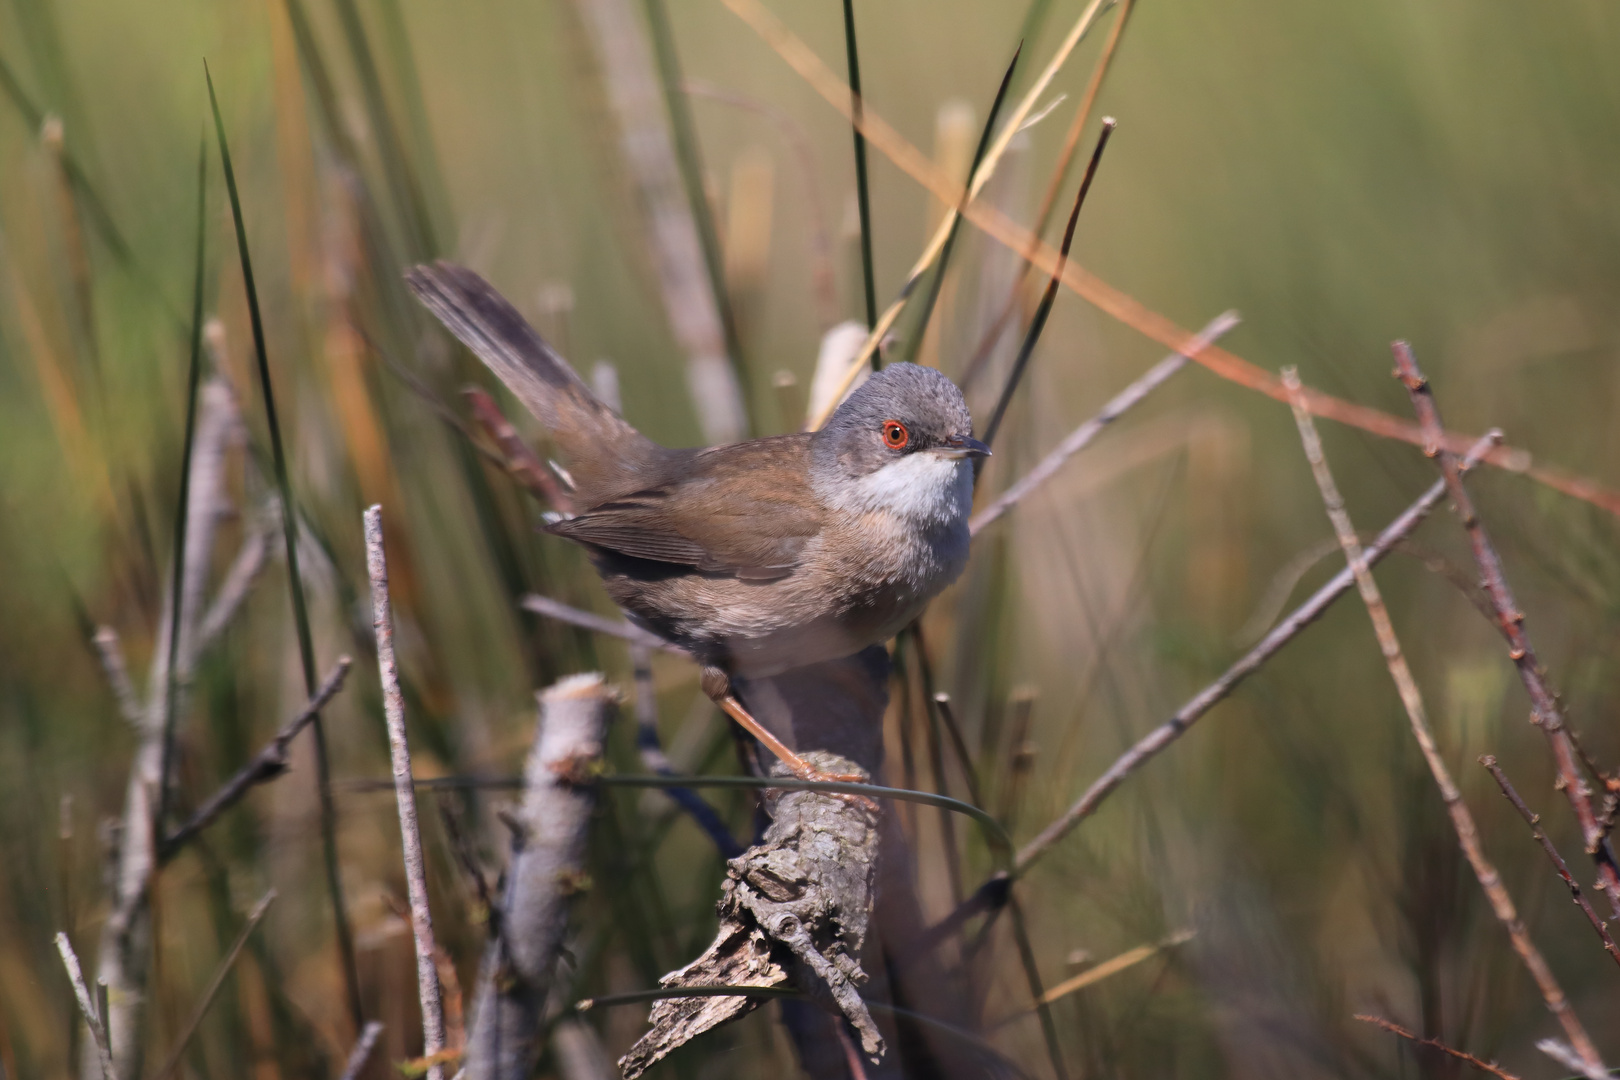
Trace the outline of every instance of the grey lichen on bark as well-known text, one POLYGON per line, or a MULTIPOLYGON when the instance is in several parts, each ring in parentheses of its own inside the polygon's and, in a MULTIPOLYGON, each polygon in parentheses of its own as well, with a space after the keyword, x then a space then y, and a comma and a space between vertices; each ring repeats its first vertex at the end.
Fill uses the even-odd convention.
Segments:
MULTIPOLYGON (((878 853, 878 813, 862 802, 807 791, 789 791, 767 802, 773 819, 761 844, 730 861, 718 908, 720 927, 714 942, 702 956, 659 981, 666 988, 716 985, 795 988, 848 1019, 859 1035, 863 1051, 875 1061, 884 1053, 884 1042, 857 988, 868 980, 859 963, 871 912, 878 853)), ((660 999, 650 1011, 650 1029, 619 1062, 626 1080, 633 1080, 661 1058, 698 1035, 750 1013, 763 999, 725 996, 660 999)), ((828 772, 867 775, 855 763, 825 751, 804 754, 816 767, 828 772)))

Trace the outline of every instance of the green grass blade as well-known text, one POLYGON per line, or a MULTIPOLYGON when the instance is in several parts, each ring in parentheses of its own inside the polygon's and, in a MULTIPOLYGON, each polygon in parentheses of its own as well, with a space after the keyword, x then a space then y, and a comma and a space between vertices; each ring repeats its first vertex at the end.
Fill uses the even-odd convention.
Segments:
POLYGON ((728 357, 741 389, 748 432, 754 434, 752 390, 737 323, 725 281, 722 253, 705 186, 702 159, 664 0, 644 0, 657 68, 671 124, 671 132, 681 173, 700 241, 706 270, 722 325, 728 357))
MULTIPOLYGON (((843 9, 848 79, 852 97, 851 105, 856 120, 852 125, 858 211, 860 228, 860 244, 866 321, 869 329, 876 327, 877 315, 866 144, 859 122, 863 106, 863 97, 853 5, 853 0, 843 0, 843 9)), ((874 369, 881 366, 880 353, 874 350, 871 358, 874 369)))
POLYGON ((159 789, 158 830, 165 829, 169 805, 176 720, 176 663, 179 650, 189 510, 191 468, 194 449, 196 413, 201 367, 206 227, 206 137, 200 140, 197 181, 197 207, 193 297, 186 399, 186 412, 178 500, 176 509, 170 605, 171 611, 167 654, 165 660, 165 689, 162 750, 159 789))
MULTIPOLYGON (((905 358, 909 362, 914 361, 925 335, 943 285, 955 241, 963 219, 960 205, 936 263, 928 292, 918 315, 915 331, 910 335, 905 358)), ((991 139, 999 113, 1019 62, 1023 46, 1020 42, 998 88, 984 126, 964 184, 964 206, 967 185, 978 170, 991 139)))
MULTIPOLYGON (((277 417, 262 318, 245 230, 244 217, 225 130, 212 79, 205 62, 205 77, 232 213, 272 451, 273 467, 282 505, 283 536, 303 677, 307 694, 314 695, 317 677, 309 618, 297 560, 297 514, 291 491, 282 437, 277 417)), ((315 745, 324 859, 350 1009, 357 1030, 363 1023, 353 939, 345 907, 336 849, 335 810, 331 790, 329 762, 322 719, 317 715, 311 724, 315 745)))

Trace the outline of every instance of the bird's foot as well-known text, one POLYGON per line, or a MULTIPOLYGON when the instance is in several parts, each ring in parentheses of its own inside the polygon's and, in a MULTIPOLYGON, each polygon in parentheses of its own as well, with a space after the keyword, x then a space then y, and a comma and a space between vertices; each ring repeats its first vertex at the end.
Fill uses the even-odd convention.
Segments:
MULTIPOLYGON (((868 783, 868 779, 864 774, 854 773, 839 773, 823 770, 802 758, 796 758, 796 761, 786 763, 795 778, 811 782, 868 783)), ((825 795, 859 806, 876 813, 878 808, 876 801, 860 794, 845 792, 820 792, 825 795)))

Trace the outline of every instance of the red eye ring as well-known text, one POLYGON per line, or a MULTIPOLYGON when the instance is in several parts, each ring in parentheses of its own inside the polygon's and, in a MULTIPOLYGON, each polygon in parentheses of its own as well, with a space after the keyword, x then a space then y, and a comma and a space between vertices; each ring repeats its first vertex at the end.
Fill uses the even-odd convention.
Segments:
POLYGON ((896 420, 885 420, 882 425, 882 439, 885 446, 893 450, 900 450, 905 448, 909 441, 909 432, 904 424, 896 420))

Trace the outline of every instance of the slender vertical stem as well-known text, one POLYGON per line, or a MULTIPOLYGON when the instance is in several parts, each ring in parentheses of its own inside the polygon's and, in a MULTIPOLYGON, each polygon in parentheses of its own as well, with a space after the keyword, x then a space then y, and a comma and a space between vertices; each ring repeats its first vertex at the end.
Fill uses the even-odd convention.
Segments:
MULTIPOLYGON (((424 1056, 431 1060, 445 1048, 443 1003, 436 962, 437 951, 429 905, 402 695, 399 684, 380 505, 373 505, 363 515, 368 572, 372 596, 373 622, 401 833, 408 902, 416 952, 419 997, 422 1017, 424 1056)), ((428 1070, 429 1080, 443 1080, 443 1065, 433 1063, 428 1070)))
POLYGON ((199 145, 194 281, 189 363, 186 397, 186 415, 175 531, 170 604, 170 622, 165 670, 165 688, 157 820, 159 832, 166 826, 169 805, 176 719, 176 662, 180 651, 192 458, 194 449, 198 392, 201 368, 206 222, 206 138, 199 145))
MULTIPOLYGON (((211 78, 205 62, 205 75, 232 213, 272 451, 272 463, 280 495, 284 542, 291 596, 306 696, 316 696, 317 677, 311 628, 297 559, 297 509, 292 495, 270 373, 264 330, 246 235, 244 217, 222 117, 211 78)), ((343 894, 336 839, 336 811, 331 790, 329 759, 323 723, 317 714, 311 725, 315 750, 324 864, 351 1018, 357 1031, 364 1024, 353 939, 343 894)))
POLYGON ((1546 962, 1530 938, 1497 871, 1483 851, 1476 824, 1435 743, 1427 718, 1422 696, 1406 660, 1382 597, 1325 458, 1295 368, 1282 371, 1282 382, 1288 390, 1304 450, 1331 521, 1372 622, 1379 645, 1406 712, 1416 740, 1432 774, 1458 838, 1459 843, 1495 913, 1540 990, 1547 1007, 1562 1026, 1588 1077, 1601 1077, 1606 1073, 1596 1050, 1546 962))
MULTIPOLYGON (((852 127, 858 210, 860 226, 860 248, 863 276, 863 289, 866 323, 869 330, 875 327, 877 320, 866 141, 860 126, 863 101, 853 0, 843 0, 843 9, 848 79, 851 95, 850 106, 855 118, 852 127)), ((871 358, 873 369, 880 366, 879 353, 873 351, 871 358)))
POLYGON ((118 1080, 113 1065, 107 1030, 105 1026, 106 1010, 98 1010, 85 981, 79 960, 66 933, 61 931, 56 935, 55 942, 73 988, 76 1000, 88 1024, 98 1057, 103 1080, 118 1080))

